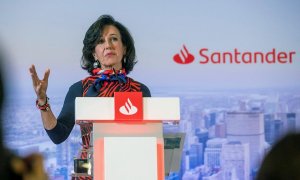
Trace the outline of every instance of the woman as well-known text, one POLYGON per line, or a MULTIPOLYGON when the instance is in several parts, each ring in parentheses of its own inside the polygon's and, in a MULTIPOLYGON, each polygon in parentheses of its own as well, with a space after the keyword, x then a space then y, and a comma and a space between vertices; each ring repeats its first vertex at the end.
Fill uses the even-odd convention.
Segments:
MULTIPOLYGON (((99 17, 97 21, 92 24, 88 30, 83 41, 84 46, 82 52, 81 65, 83 69, 88 71, 91 76, 75 83, 70 87, 65 99, 63 107, 57 119, 54 115, 51 110, 46 92, 48 84, 48 79, 50 72, 49 68, 45 73, 43 79, 39 79, 34 64, 29 68, 33 82, 33 86, 37 96, 36 105, 40 109, 44 127, 50 138, 55 144, 59 144, 67 139, 74 125, 75 119, 75 97, 113 97, 114 93, 120 91, 124 92, 137 91, 142 92, 144 97, 150 97, 151 95, 149 89, 144 85, 126 76, 133 68, 136 63, 134 42, 132 37, 126 28, 112 17, 108 15, 104 15, 99 17)), ((87 128, 90 133, 91 129, 91 126, 86 127, 81 127, 82 131, 87 128)), ((89 139, 83 140, 88 142, 89 139)))

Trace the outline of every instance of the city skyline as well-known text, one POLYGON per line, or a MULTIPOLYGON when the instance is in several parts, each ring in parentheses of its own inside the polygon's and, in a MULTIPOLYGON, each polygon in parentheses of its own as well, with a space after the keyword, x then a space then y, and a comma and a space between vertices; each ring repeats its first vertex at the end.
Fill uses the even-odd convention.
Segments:
MULTIPOLYGON (((232 164, 235 160, 229 158, 245 158, 244 166, 250 169, 243 171, 249 175, 249 179, 255 175, 257 168, 251 169, 253 158, 251 144, 253 141, 247 139, 239 140, 228 136, 228 126, 226 129, 228 114, 241 113, 236 118, 237 121, 244 114, 258 114, 265 111, 264 116, 258 115, 260 124, 263 117, 264 124, 264 128, 258 131, 263 131, 266 136, 263 142, 269 142, 269 146, 263 145, 263 151, 259 159, 260 162, 270 147, 281 137, 286 133, 288 128, 300 129, 300 102, 297 98, 300 94, 291 92, 247 93, 239 92, 241 93, 225 92, 221 93, 203 92, 198 92, 198 96, 194 96, 194 92, 182 92, 177 94, 181 99, 181 120, 179 126, 166 124, 163 131, 168 133, 182 132, 186 133, 181 170, 178 174, 171 174, 170 178, 176 179, 186 177, 197 176, 201 175, 207 179, 226 176, 233 173, 238 177, 246 176, 229 167, 234 167, 238 164, 232 164), (225 154, 221 149, 214 151, 212 143, 222 142, 219 138, 224 139, 223 144, 229 143, 233 143, 235 148, 241 154, 237 157, 227 156, 232 151, 230 147, 225 154), (210 155, 210 162, 219 162, 219 165, 213 166, 207 166, 207 152, 214 153, 210 155), (224 156, 227 160, 215 159, 224 156), (247 160, 247 152, 249 152, 250 161, 247 160), (282 124, 276 128, 279 120, 282 124), (240 141, 241 145, 236 144, 240 141)), ((36 108, 34 104, 26 99, 20 104, 16 104, 11 101, 4 116, 5 124, 5 129, 10 131, 5 134, 6 144, 16 152, 21 155, 25 155, 31 152, 43 152, 45 159, 46 169, 53 179, 60 176, 69 177, 73 169, 73 158, 77 156, 79 152, 81 139, 79 127, 76 125, 67 141, 59 145, 54 145, 48 137, 42 125, 38 111, 31 111, 36 108), (18 125, 22 122, 22 126, 18 125)), ((60 110, 63 100, 54 98, 51 105, 56 115, 60 110)), ((231 129, 237 132, 241 127, 234 125, 231 129)), ((244 133, 252 132, 250 131, 241 131, 244 133)), ((162 94, 166 90, 161 89, 162 94)), ((246 124, 242 126, 249 126, 250 125, 246 124)), ((256 118, 256 115, 250 118, 256 118)))

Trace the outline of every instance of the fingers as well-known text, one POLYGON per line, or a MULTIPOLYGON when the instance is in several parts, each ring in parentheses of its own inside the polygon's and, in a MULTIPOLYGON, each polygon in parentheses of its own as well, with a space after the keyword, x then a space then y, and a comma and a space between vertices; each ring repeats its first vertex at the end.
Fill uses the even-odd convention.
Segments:
POLYGON ((50 73, 50 69, 48 69, 45 71, 43 79, 41 81, 38 76, 34 65, 31 65, 29 69, 32 79, 33 87, 38 99, 46 99, 46 93, 48 85, 48 81, 50 73))
POLYGON ((44 170, 43 161, 43 157, 39 154, 34 154, 29 156, 28 157, 24 159, 31 168, 30 171, 28 171, 25 173, 23 175, 24 180, 30 180, 35 179, 44 180, 48 179, 46 174, 44 170))
POLYGON ((36 72, 35 66, 33 65, 31 65, 31 67, 29 69, 31 76, 33 84, 33 86, 37 87, 36 86, 38 85, 39 81, 40 81, 38 76, 36 72))
POLYGON ((45 71, 43 81, 48 82, 49 74, 50 76, 50 69, 49 68, 45 71))
POLYGON ((34 154, 30 155, 24 158, 26 159, 24 159, 27 163, 27 165, 28 163, 30 167, 33 173, 34 172, 39 173, 43 171, 43 157, 41 155, 37 154, 34 154))
POLYGON ((46 172, 44 170, 43 161, 43 157, 39 154, 33 154, 24 158, 14 157, 11 162, 11 165, 14 171, 15 172, 20 175, 21 175, 24 180, 31 180, 33 179, 44 180, 48 179, 46 172))
POLYGON ((36 95, 39 95, 38 91, 39 93, 41 90, 42 84, 41 80, 36 86, 35 89, 36 87, 36 91, 38 94, 36 95))
POLYGON ((36 70, 34 65, 30 65, 32 66, 29 68, 29 70, 31 74, 31 75, 36 76, 37 76, 36 70))
MULTIPOLYGON (((41 84, 41 81, 38 76, 34 65, 31 65, 29 69, 32 79, 33 85, 36 87, 41 84)), ((43 82, 48 83, 48 79, 50 74, 50 70, 49 68, 45 71, 44 76, 42 81, 45 81, 43 82)))
POLYGON ((25 170, 26 171, 27 168, 25 163, 21 158, 17 157, 13 157, 10 163, 12 167, 12 168, 14 171, 15 172, 18 174, 22 174, 25 170))

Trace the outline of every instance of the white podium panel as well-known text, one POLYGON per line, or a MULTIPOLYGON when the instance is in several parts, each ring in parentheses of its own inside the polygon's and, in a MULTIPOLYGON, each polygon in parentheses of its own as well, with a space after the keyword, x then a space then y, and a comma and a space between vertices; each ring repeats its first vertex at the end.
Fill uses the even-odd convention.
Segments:
MULTIPOLYGON (((108 120, 115 121, 114 106, 114 98, 106 97, 99 98, 91 97, 77 97, 76 99, 75 114, 76 120, 96 120, 94 121, 108 120)), ((155 97, 149 98, 143 97, 143 120, 153 121, 162 120, 172 120, 172 121, 180 119, 180 113, 179 98, 170 97, 164 98, 155 97)))
POLYGON ((105 180, 157 180, 157 151, 156 147, 157 142, 155 137, 104 137, 104 152, 105 156, 104 161, 104 172, 105 180))

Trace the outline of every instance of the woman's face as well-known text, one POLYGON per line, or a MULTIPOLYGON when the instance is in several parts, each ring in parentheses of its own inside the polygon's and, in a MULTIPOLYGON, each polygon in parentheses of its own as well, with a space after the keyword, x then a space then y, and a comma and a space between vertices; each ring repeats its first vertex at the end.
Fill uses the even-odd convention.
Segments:
POLYGON ((122 59, 126 52, 126 47, 124 47, 122 42, 120 33, 118 29, 114 26, 112 25, 108 25, 104 27, 102 35, 100 38, 100 42, 96 45, 95 50, 93 54, 94 58, 100 62, 102 70, 103 69, 109 69, 114 68, 117 70, 122 69, 122 59))

